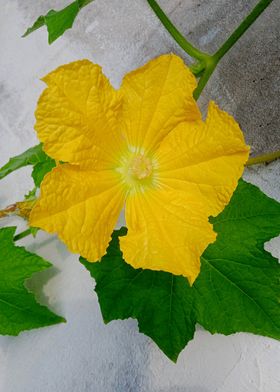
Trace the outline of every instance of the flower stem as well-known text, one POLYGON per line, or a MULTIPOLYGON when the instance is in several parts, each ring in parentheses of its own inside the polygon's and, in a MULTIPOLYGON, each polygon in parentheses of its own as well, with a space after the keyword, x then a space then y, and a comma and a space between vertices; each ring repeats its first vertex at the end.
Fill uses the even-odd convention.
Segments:
POLYGON ((208 56, 208 55, 192 45, 178 30, 163 11, 155 0, 147 0, 150 6, 153 10, 164 26, 178 44, 184 51, 192 57, 198 60, 205 60, 208 56))
POLYGON ((14 204, 10 205, 4 209, 2 210, 0 210, 0 218, 4 218, 15 213, 17 207, 15 202, 14 204))
POLYGON ((280 151, 276 151, 276 152, 266 154, 251 158, 247 161, 246 166, 251 166, 256 164, 267 163, 268 163, 280 158, 280 151))
POLYGON ((28 236, 32 234, 32 233, 31 229, 28 229, 14 236, 14 242, 15 242, 28 236))

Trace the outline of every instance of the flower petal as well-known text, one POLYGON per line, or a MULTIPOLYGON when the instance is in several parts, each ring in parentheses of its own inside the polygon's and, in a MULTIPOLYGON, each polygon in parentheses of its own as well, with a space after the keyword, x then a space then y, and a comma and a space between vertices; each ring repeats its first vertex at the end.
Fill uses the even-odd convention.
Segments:
POLYGON ((196 200, 196 198, 181 191, 169 191, 165 189, 159 188, 145 191, 144 193, 135 193, 130 195, 127 200, 126 209, 126 221, 128 229, 128 235, 120 238, 120 243, 125 261, 130 264, 135 268, 141 268, 155 270, 163 270, 178 275, 185 275, 192 285, 200 270, 200 256, 208 245, 215 240, 216 235, 212 229, 212 225, 208 221, 207 215, 201 203, 196 200))
POLYGON ((148 152, 156 147, 161 140, 177 125, 183 121, 192 121, 200 118, 200 113, 193 97, 193 92, 196 86, 196 81, 190 70, 186 67, 182 59, 177 56, 172 54, 163 55, 149 62, 142 67, 128 74, 124 77, 121 89, 124 101, 123 107, 124 113, 124 125, 129 145, 135 147, 144 149, 148 152))
POLYGON ((114 173, 108 170, 102 172, 82 171, 78 167, 67 164, 63 164, 52 170, 45 178, 41 186, 41 195, 31 213, 30 220, 31 226, 42 228, 48 232, 53 233, 57 233, 63 242, 65 242, 71 251, 82 255, 91 261, 99 260, 105 253, 113 230, 124 203, 124 192, 120 185, 119 177, 114 173))
POLYGON ((193 124, 185 123, 180 125, 166 137, 160 146, 156 154, 158 163, 158 179, 161 183, 174 189, 180 189, 197 195, 197 199, 203 203, 208 210, 208 215, 217 215, 228 203, 237 185, 238 180, 241 176, 249 154, 249 148, 245 143, 243 135, 236 121, 230 115, 220 110, 212 101, 209 106, 208 116, 206 122, 199 121, 193 124))
POLYGON ((41 95, 36 112, 36 122, 35 127, 40 141, 44 143, 44 149, 48 155, 57 160, 83 165, 84 167, 98 169, 107 168, 119 153, 118 149, 124 143, 118 131, 118 122, 117 118, 120 111, 121 101, 120 93, 115 91, 103 74, 101 68, 87 60, 81 60, 62 66, 49 74, 43 79, 48 86, 41 95))

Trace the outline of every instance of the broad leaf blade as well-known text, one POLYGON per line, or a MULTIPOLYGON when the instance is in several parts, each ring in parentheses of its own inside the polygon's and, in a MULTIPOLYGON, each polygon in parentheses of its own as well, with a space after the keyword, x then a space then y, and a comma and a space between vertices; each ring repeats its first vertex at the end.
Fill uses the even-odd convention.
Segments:
POLYGON ((7 227, 0 229, 0 334, 5 335, 17 335, 22 331, 56 324, 65 321, 63 318, 53 313, 46 307, 38 304, 32 294, 28 292, 24 285, 25 281, 35 273, 49 268, 51 264, 47 262, 39 256, 26 251, 23 247, 16 247, 13 242, 13 238, 15 231, 15 227, 7 227))
POLYGON ((45 23, 47 27, 48 33, 48 41, 50 45, 53 42, 63 34, 66 30, 71 28, 77 15, 79 11, 79 5, 77 1, 75 1, 68 6, 61 10, 60 11, 48 13, 45 17, 45 23))
POLYGON ((169 273, 138 269, 134 269, 123 261, 119 245, 118 236, 125 235, 126 229, 122 228, 114 233, 106 255, 102 259, 100 263, 90 263, 81 258, 81 261, 90 272, 97 282, 96 289, 105 323, 117 319, 137 318, 140 331, 152 338, 159 347, 171 360, 176 361, 180 352, 193 337, 195 326, 195 317, 191 290, 186 279, 182 277, 176 277, 169 273))
POLYGON ((1 169, 0 167, 0 179, 2 179, 6 176, 12 172, 21 168, 25 166, 32 165, 34 165, 45 160, 46 154, 43 152, 41 144, 35 146, 30 148, 23 153, 10 159, 1 169))
POLYGON ((213 219, 214 228, 218 233, 217 241, 208 247, 202 258, 202 271, 194 285, 196 297, 197 313, 197 321, 208 330, 213 333, 218 332, 226 335, 240 331, 258 334, 280 339, 280 266, 277 259, 264 250, 264 242, 280 234, 280 204, 262 193, 258 188, 241 180, 239 185, 229 205, 217 218, 213 219))
POLYGON ((57 11, 51 10, 45 15, 40 15, 33 25, 29 28, 26 31, 22 36, 25 37, 34 31, 46 25, 48 32, 48 39, 49 45, 62 35, 66 30, 71 28, 81 8, 82 8, 91 3, 94 0, 76 0, 61 10, 57 11))
POLYGON ((196 321, 212 333, 217 332, 227 334, 244 331, 280 339, 280 266, 277 260, 264 250, 264 242, 280 234, 280 204, 262 193, 258 188, 241 180, 230 203, 218 217, 211 219, 218 236, 217 241, 209 246, 202 256, 201 273, 191 289, 186 279, 165 273, 145 270, 135 270, 123 261, 117 237, 126 233, 125 229, 114 233, 107 255, 103 257, 100 263, 89 263, 80 259, 97 282, 96 288, 103 317, 106 322, 116 319, 122 319, 130 317, 137 318, 139 322, 139 329, 154 340, 170 359, 175 360, 180 352, 192 337, 196 321), (167 309, 167 303, 171 304, 171 311, 167 309))

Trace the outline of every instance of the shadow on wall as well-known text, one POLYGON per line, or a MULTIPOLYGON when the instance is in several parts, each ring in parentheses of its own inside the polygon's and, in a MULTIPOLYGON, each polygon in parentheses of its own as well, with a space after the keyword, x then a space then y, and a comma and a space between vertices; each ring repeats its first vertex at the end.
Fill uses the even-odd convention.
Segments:
MULTIPOLYGON (((111 363, 111 371, 115 367, 115 372, 110 390, 117 392, 138 392, 149 391, 150 381, 152 376, 149 370, 149 360, 150 350, 152 346, 151 341, 138 332, 137 321, 129 318, 128 320, 120 322, 118 333, 118 339, 122 344, 120 351, 124 351, 125 355, 124 354, 125 359, 120 363, 111 363)), ((112 325, 116 323, 112 321, 112 325)))
POLYGON ((160 389, 157 391, 154 392, 213 392, 208 389, 204 389, 206 388, 202 386, 191 386, 189 387, 175 387, 160 389))

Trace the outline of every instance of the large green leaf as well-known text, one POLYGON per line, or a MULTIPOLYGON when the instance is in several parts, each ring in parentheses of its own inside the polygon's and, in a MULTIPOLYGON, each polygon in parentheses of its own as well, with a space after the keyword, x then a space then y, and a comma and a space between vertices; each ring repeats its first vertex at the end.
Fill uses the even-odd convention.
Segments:
POLYGON ((51 264, 35 254, 28 252, 22 247, 15 247, 13 240, 15 231, 15 227, 7 227, 0 229, 0 334, 5 335, 17 335, 22 331, 56 324, 65 321, 63 318, 51 312, 48 308, 37 303, 33 295, 24 286, 26 280, 31 277, 34 273, 50 268, 51 264))
POLYGON ((182 277, 176 277, 168 273, 146 270, 134 269, 123 261, 121 252, 119 248, 119 241, 118 237, 126 234, 126 229, 122 228, 114 233, 106 255, 100 263, 90 263, 81 258, 82 262, 96 280, 97 285, 95 289, 98 295, 103 317, 106 323, 115 319, 125 319, 131 317, 138 319, 139 330, 152 338, 165 353, 169 357, 175 361, 179 353, 193 337, 195 326, 195 316, 191 289, 186 279, 182 277))
POLYGON ((45 25, 47 26, 48 34, 48 41, 50 45, 53 42, 63 34, 66 30, 71 28, 73 24, 76 17, 81 9, 93 1, 94 0, 76 0, 70 4, 66 7, 59 11, 51 10, 45 15, 40 15, 31 27, 27 29, 23 36, 25 37, 34 31, 40 28, 45 25))
POLYGON ((117 237, 125 234, 125 229, 115 232, 107 253, 99 263, 90 263, 80 259, 96 280, 96 290, 105 322, 131 317, 138 318, 139 329, 154 340, 170 359, 175 360, 193 335, 195 321, 197 321, 212 333, 217 332, 228 334, 240 331, 249 332, 280 339, 280 267, 277 260, 264 250, 264 243, 280 233, 280 204, 262 193, 258 188, 241 180, 230 203, 220 215, 212 220, 215 230, 218 234, 216 242, 208 247, 202 257, 201 273, 191 289, 186 279, 166 273, 146 270, 135 270, 123 261, 117 237))
POLYGON ((196 295, 197 313, 197 321, 212 333, 216 332, 228 335, 239 331, 250 332, 275 338, 280 340, 280 266, 277 260, 271 254, 264 250, 264 243, 280 233, 280 204, 262 193, 258 188, 245 182, 241 181, 228 207, 213 221, 215 230, 218 234, 218 240, 207 248, 202 257, 202 270, 194 286, 196 295))

